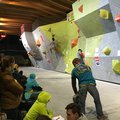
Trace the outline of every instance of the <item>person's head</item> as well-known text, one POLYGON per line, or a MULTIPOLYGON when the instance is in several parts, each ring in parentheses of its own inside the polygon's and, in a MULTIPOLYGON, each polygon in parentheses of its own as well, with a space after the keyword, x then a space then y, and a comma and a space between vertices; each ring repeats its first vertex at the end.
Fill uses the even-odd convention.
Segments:
POLYGON ((30 79, 35 79, 36 77, 35 73, 31 73, 29 76, 30 79))
POLYGON ((19 71, 19 73, 22 77, 23 75, 23 71, 21 71, 23 70, 19 71))
POLYGON ((74 66, 75 67, 79 65, 80 63, 80 59, 78 58, 74 58, 72 62, 72 63, 74 66))
POLYGON ((52 37, 52 41, 55 41, 55 39, 56 38, 52 37))
POLYGON ((13 68, 14 66, 14 70, 19 71, 19 66, 16 64, 14 64, 13 68))
POLYGON ((79 108, 78 104, 74 103, 72 103, 68 104, 65 108, 66 110, 66 114, 67 120, 76 120, 82 115, 80 110, 80 106, 79 108))
POLYGON ((79 52, 82 52, 82 49, 78 49, 79 52))
POLYGON ((51 94, 49 92, 43 91, 41 92, 40 92, 37 98, 37 101, 47 104, 50 100, 51 98, 51 94))
POLYGON ((5 71, 6 69, 10 71, 12 71, 14 68, 15 60, 13 56, 4 56, 1 60, 1 67, 2 71, 5 71))
POLYGON ((27 77, 25 75, 21 75, 23 76, 20 76, 20 83, 22 84, 26 84, 27 80, 27 77))
POLYGON ((48 116, 44 115, 39 115, 36 120, 51 120, 48 116))

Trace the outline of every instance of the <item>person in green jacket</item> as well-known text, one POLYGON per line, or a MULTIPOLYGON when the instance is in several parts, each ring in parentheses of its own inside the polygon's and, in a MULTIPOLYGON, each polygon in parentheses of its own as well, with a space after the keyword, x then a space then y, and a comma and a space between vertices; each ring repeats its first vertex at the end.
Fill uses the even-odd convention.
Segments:
POLYGON ((36 120, 39 115, 45 115, 49 117, 51 120, 53 116, 53 115, 52 111, 48 109, 47 108, 47 103, 50 101, 51 97, 50 93, 46 92, 47 91, 42 91, 38 96, 37 100, 35 102, 30 109, 23 120, 36 120))

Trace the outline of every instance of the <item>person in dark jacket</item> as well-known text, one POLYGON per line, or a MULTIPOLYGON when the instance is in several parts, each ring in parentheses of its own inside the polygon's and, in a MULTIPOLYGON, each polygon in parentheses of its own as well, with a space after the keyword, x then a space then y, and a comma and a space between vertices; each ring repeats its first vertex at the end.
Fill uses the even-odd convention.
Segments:
POLYGON ((23 87, 13 78, 12 73, 13 68, 15 61, 13 57, 9 56, 4 56, 1 61, 1 66, 0 81, 0 105, 1 111, 6 113, 7 114, 7 118, 10 119, 14 120, 18 120, 18 111, 17 107, 18 107, 21 101, 22 96, 23 92, 23 87))

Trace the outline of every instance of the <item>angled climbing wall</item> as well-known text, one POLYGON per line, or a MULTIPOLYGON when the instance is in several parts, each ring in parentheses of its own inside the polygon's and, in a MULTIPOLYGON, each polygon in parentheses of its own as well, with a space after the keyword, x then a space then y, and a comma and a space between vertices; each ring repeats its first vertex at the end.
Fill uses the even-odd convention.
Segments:
MULTIPOLYGON (((85 53, 86 57, 85 59, 90 63, 88 64, 92 67, 93 73, 95 78, 98 79, 105 81, 113 82, 116 83, 120 83, 119 76, 120 78, 120 75, 115 73, 113 69, 112 62, 114 60, 120 60, 120 53, 119 55, 120 47, 120 22, 117 22, 115 19, 118 14, 119 16, 120 10, 120 5, 119 7, 120 0, 115 0, 117 1, 111 0, 95 0, 97 1, 89 0, 79 0, 81 1, 76 1, 73 5, 73 12, 75 17, 75 21, 76 23, 79 27, 81 32, 82 32, 86 39, 86 44, 85 53), (81 5, 82 7, 82 12, 81 9, 81 5), (97 60, 95 59, 98 58, 97 60)), ((118 66, 120 65, 118 64, 117 64, 118 66)))

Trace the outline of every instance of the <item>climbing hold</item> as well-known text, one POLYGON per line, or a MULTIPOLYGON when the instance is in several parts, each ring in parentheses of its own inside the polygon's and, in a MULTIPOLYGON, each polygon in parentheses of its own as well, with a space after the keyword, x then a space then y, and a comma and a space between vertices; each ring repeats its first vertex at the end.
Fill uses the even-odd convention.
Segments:
POLYGON ((72 40, 71 44, 71 48, 72 48, 76 46, 78 42, 78 38, 76 38, 72 40))

